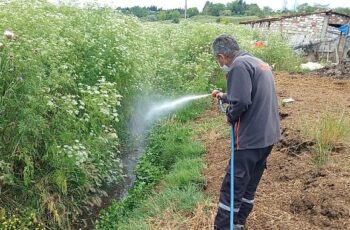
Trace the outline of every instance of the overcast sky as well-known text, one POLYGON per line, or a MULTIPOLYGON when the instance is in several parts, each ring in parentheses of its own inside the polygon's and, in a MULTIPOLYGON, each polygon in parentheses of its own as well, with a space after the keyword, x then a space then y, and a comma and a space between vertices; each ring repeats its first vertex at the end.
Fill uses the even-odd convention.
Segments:
MULTIPOLYGON (((71 0, 74 2, 96 2, 108 5, 112 7, 121 7, 144 6, 150 6, 154 5, 160 8, 167 9, 180 8, 184 8, 185 0, 71 0)), ((330 8, 343 7, 350 7, 350 0, 287 0, 289 10, 294 8, 295 1, 297 1, 297 4, 307 3, 310 5, 316 4, 329 5, 330 8)), ((264 6, 268 6, 275 10, 281 9, 284 1, 282 0, 246 0, 245 2, 249 4, 252 3, 257 3, 262 9, 264 6)), ((188 8, 193 7, 197 7, 201 12, 207 0, 187 0, 188 8)), ((225 3, 231 2, 234 0, 212 0, 209 2, 218 3, 225 3)), ((52 2, 56 2, 60 0, 48 0, 52 2)), ((68 0, 62 0, 65 1, 70 1, 68 0)))

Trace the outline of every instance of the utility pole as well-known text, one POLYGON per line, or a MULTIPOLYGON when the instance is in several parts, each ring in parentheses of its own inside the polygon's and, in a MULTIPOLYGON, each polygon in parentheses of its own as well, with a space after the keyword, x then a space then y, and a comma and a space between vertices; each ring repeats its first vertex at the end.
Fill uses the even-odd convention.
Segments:
POLYGON ((185 20, 187 17, 187 0, 185 0, 185 20))

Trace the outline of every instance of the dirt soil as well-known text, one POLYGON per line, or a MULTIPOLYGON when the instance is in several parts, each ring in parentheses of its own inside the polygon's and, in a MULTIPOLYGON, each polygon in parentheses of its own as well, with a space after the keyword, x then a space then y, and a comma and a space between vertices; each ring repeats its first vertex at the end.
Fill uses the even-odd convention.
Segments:
MULTIPOLYGON (((335 149, 330 155, 327 163, 323 166, 318 166, 311 160, 313 142, 303 139, 300 133, 304 121, 312 122, 324 112, 350 112, 350 81, 323 77, 277 73, 275 77, 279 100, 291 97, 296 101, 280 107, 281 123, 283 134, 283 139, 274 149, 268 160, 268 167, 264 174, 259 186, 255 199, 255 207, 248 220, 247 229, 342 229, 350 229, 350 159, 349 142, 335 149)), ((204 173, 207 179, 207 187, 205 192, 213 198, 213 203, 218 201, 219 192, 224 174, 224 170, 228 162, 230 154, 230 147, 229 132, 222 132, 222 126, 213 129, 201 138, 206 145, 207 150, 206 159, 207 167, 204 173)), ((215 106, 202 117, 222 116, 224 123, 224 115, 219 113, 215 106)), ((216 203, 214 203, 212 212, 216 212, 216 203)))
POLYGON ((314 71, 315 74, 319 76, 326 76, 341 79, 350 79, 350 60, 344 60, 337 65, 333 65, 325 67, 321 69, 314 71))

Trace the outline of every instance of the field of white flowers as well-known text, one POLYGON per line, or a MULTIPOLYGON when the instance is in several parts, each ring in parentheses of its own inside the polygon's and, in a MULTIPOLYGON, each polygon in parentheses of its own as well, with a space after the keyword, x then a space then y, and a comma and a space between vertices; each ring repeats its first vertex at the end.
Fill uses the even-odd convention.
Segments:
POLYGON ((58 7, 40 0, 0 2, 0 32, 4 34, 0 38, 0 229, 68 228, 77 221, 84 210, 100 204, 102 198, 106 193, 103 188, 109 185, 116 185, 122 177, 120 159, 121 152, 120 144, 127 135, 126 126, 128 118, 133 111, 132 103, 140 97, 144 97, 154 90, 161 95, 173 96, 187 93, 208 92, 213 86, 221 75, 211 52, 211 41, 221 33, 229 33, 235 35, 243 48, 262 58, 279 69, 293 70, 298 64, 298 60, 280 38, 276 37, 269 38, 264 35, 231 25, 189 23, 185 21, 178 24, 142 23, 135 18, 123 15, 110 9, 80 9, 63 6, 58 7), (256 49, 251 45, 253 40, 270 40, 264 49, 256 49))

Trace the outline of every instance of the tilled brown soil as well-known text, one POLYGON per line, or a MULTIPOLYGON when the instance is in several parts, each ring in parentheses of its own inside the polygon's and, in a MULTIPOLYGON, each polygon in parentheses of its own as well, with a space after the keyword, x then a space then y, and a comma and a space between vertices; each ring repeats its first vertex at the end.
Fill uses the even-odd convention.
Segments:
MULTIPOLYGON (((327 163, 323 166, 318 166, 311 160, 312 141, 303 139, 300 133, 303 122, 314 122, 323 112, 344 112, 349 116, 350 108, 350 81, 304 75, 293 75, 285 73, 278 73, 275 77, 279 99, 291 97, 296 101, 280 107, 281 123, 283 131, 283 140, 276 145, 268 161, 268 168, 265 172, 259 186, 256 196, 254 209, 249 218, 247 225, 248 229, 350 229, 350 160, 349 141, 335 149, 330 155, 327 163)), ((222 130, 228 127, 224 126, 214 128, 201 137, 207 148, 206 161, 207 167, 204 173, 207 179, 206 193, 212 197, 214 201, 218 200, 219 192, 224 173, 230 154, 230 147, 229 133, 222 130)), ((224 116, 214 108, 203 116, 205 117, 222 116, 224 121, 224 116)))

